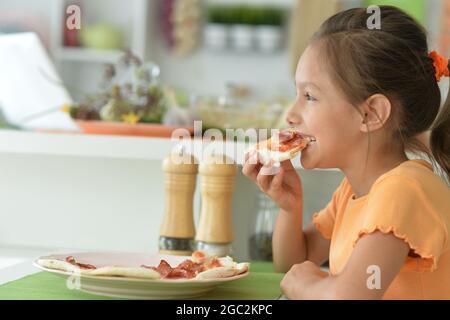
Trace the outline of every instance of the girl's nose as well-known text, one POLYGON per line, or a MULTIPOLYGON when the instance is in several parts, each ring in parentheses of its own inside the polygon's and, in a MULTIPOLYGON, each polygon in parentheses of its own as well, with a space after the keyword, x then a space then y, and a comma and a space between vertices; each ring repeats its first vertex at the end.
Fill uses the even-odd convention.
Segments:
POLYGON ((293 105, 288 111, 286 115, 286 121, 289 126, 295 126, 300 124, 301 122, 301 116, 293 109, 295 109, 293 105))
POLYGON ((288 117, 286 120, 287 124, 291 127, 295 125, 295 122, 290 120, 289 119, 288 117))

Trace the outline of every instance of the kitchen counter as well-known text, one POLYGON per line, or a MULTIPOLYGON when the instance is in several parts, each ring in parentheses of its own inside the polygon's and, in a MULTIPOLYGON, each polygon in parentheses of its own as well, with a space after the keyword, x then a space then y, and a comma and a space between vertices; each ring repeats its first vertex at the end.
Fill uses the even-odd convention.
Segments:
MULTIPOLYGON (((224 153, 238 164, 242 164, 245 152, 251 144, 243 142, 225 141, 220 144, 213 141, 208 142, 200 139, 189 139, 173 140, 169 138, 140 137, 104 135, 92 135, 73 133, 51 133, 10 130, 0 129, 0 153, 38 155, 68 156, 77 157, 88 157, 108 159, 162 160, 176 147, 183 145, 186 151, 201 159, 213 151, 217 153, 224 153)), ((298 156, 293 161, 294 167, 301 169, 298 156)), ((317 171, 337 171, 331 169, 317 171)))

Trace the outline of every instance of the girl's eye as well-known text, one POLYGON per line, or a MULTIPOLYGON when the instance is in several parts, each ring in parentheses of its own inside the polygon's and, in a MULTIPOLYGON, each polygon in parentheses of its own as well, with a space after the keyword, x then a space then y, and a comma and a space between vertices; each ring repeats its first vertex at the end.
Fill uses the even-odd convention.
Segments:
POLYGON ((305 97, 307 101, 316 101, 316 99, 308 93, 305 93, 304 96, 305 97))

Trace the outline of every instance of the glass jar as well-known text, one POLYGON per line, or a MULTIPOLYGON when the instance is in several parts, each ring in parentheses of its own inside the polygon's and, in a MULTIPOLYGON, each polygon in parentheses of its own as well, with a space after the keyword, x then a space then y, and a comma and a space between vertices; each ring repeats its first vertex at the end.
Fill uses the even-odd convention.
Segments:
POLYGON ((251 229, 249 241, 249 253, 251 260, 258 261, 272 261, 272 236, 276 220, 279 210, 277 206, 266 194, 259 192, 257 196, 257 210, 251 226, 251 229))

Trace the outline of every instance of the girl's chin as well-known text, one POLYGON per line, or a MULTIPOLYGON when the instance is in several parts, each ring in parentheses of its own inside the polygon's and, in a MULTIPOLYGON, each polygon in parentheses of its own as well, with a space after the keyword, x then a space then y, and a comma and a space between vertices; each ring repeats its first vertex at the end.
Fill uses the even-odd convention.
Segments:
POLYGON ((312 155, 314 155, 310 152, 311 147, 309 145, 302 153, 300 158, 300 162, 301 166, 305 169, 313 169, 317 168, 317 161, 313 159, 312 155))
POLYGON ((300 160, 300 163, 303 169, 312 170, 312 169, 316 169, 317 167, 311 163, 300 160))
POLYGON ((300 165, 305 169, 315 169, 317 166, 313 163, 312 159, 309 158, 305 156, 302 156, 300 159, 300 165))
MULTIPOLYGON (((319 156, 313 157, 312 153, 306 153, 302 154, 299 161, 302 168, 307 169, 305 170, 320 169, 333 169, 338 168, 335 163, 330 163, 329 161, 325 161, 323 160, 327 158, 322 156, 322 160, 319 156)), ((314 155, 318 155, 317 153, 314 155)))

